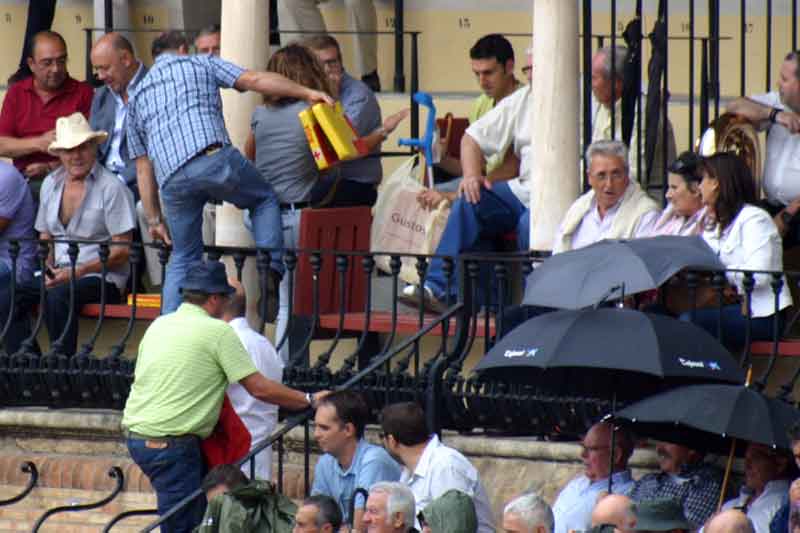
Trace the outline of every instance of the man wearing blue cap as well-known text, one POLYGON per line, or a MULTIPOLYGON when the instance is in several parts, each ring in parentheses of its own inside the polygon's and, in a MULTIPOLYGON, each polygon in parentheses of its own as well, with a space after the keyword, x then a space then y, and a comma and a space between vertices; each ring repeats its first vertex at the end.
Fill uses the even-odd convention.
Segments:
MULTIPOLYGON (((229 296, 235 290, 228 283, 224 265, 219 262, 198 262, 190 268, 181 288, 183 302, 175 312, 160 317, 151 324, 140 342, 133 382, 123 415, 122 425, 127 432, 129 453, 148 477, 157 495, 159 514, 163 514, 201 486, 205 468, 199 442, 210 435, 217 422, 227 384, 239 382, 253 397, 292 410, 313 409, 323 393, 311 394, 292 389, 268 379, 259 373, 232 327, 221 319, 229 296)), ((201 520, 206 502, 199 498, 161 527, 164 533, 191 531, 201 520)))

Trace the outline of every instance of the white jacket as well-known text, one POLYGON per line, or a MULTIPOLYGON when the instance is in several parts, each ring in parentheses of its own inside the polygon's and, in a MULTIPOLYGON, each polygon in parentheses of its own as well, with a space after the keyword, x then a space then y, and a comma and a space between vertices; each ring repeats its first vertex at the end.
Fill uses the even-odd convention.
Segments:
MULTIPOLYGON (((703 238, 716 253, 727 268, 760 271, 783 271, 782 259, 783 255, 782 240, 773 221, 767 212, 755 206, 746 204, 726 230, 720 235, 719 226, 704 231, 703 238)), ((752 295, 752 317, 765 317, 774 314, 774 296, 771 285, 772 275, 755 275, 755 285, 752 295)), ((785 276, 779 299, 779 309, 783 309, 793 304, 785 276)), ((742 283, 744 277, 743 273, 728 273, 728 282, 736 286, 741 296, 745 294, 742 283)))

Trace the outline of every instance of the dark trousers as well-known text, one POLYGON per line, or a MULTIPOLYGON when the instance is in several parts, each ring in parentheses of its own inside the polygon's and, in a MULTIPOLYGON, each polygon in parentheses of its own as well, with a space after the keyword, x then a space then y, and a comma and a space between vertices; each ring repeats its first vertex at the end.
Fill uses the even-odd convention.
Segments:
MULTIPOLYGON (((738 351, 745 347, 747 319, 741 312, 741 304, 723 305, 721 315, 722 337, 722 343, 732 351, 738 351)), ((778 338, 782 335, 784 324, 784 311, 777 314, 758 318, 751 318, 750 324, 751 330, 750 341, 771 341, 773 337, 776 318, 778 322, 777 326, 778 338)), ((713 336, 717 336, 720 317, 720 310, 716 308, 695 309, 695 315, 693 320, 690 312, 681 313, 679 319, 688 322, 692 322, 705 330, 713 336)))
MULTIPOLYGON (((45 306, 42 311, 51 343, 60 337, 68 325, 67 330, 63 337, 62 354, 73 355, 77 349, 78 323, 78 312, 84 304, 100 302, 101 296, 101 286, 105 282, 106 290, 106 303, 112 304, 120 302, 120 292, 114 284, 94 276, 80 278, 74 283, 75 288, 72 320, 68 322, 70 311, 70 284, 68 283, 46 290, 45 306)), ((40 279, 37 277, 16 287, 14 314, 10 328, 4 340, 6 352, 12 354, 18 351, 24 340, 31 336, 30 311, 32 307, 39 304, 41 292, 40 279)), ((6 297, 0 303, 0 323, 4 324, 11 304, 6 297)))
POLYGON ((374 184, 357 182, 345 179, 340 179, 336 185, 336 189, 331 200, 319 207, 329 208, 366 206, 373 207, 377 199, 377 189, 374 184))
MULTIPOLYGON (((189 494, 200 488, 205 471, 205 463, 201 452, 199 439, 192 437, 182 437, 154 440, 147 440, 129 437, 127 444, 130 455, 134 461, 148 477, 157 495, 157 506, 159 515, 163 515, 189 494)), ((206 502, 204 497, 200 496, 186 506, 178 513, 161 526, 162 533, 189 533, 200 524, 205 510, 206 502)))

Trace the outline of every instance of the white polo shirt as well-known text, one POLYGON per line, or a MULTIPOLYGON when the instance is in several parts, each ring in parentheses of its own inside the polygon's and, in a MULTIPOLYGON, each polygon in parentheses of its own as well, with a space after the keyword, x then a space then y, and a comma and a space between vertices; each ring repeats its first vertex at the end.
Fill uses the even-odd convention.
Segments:
MULTIPOLYGON (((769 128, 767 137, 763 183, 763 188, 768 200, 787 205, 796 198, 800 197, 800 134, 792 134, 783 126, 779 124, 772 124, 769 128)), ((771 92, 766 94, 751 96, 752 100, 764 105, 783 110, 787 107, 782 103, 778 92, 771 92)))

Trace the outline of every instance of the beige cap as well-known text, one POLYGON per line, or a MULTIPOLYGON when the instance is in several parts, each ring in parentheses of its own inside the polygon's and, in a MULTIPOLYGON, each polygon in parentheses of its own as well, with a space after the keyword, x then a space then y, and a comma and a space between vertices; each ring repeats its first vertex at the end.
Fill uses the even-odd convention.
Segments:
POLYGON ((82 113, 77 112, 66 117, 59 118, 56 123, 56 139, 49 145, 48 150, 51 154, 60 150, 68 150, 76 147, 90 140, 96 139, 102 141, 108 137, 107 131, 93 131, 88 122, 82 113))

